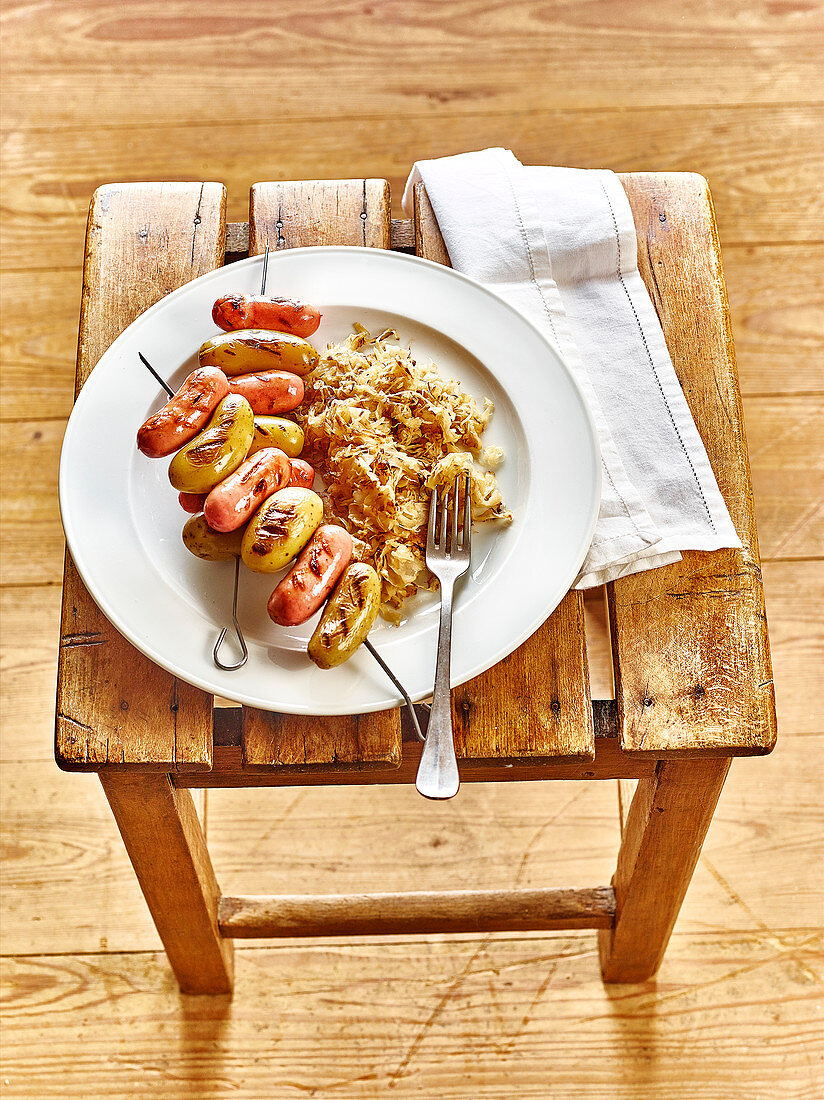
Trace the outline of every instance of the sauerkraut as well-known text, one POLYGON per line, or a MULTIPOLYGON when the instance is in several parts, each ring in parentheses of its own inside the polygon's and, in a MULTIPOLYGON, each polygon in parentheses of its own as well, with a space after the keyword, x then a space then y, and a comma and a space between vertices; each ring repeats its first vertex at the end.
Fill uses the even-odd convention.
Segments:
POLYGON ((392 623, 401 622, 403 602, 420 588, 434 588, 436 583, 425 566, 426 527, 431 488, 451 487, 457 472, 469 472, 473 521, 511 522, 511 513, 505 508, 493 471, 504 457, 501 448, 483 446, 482 436, 495 410, 492 401, 485 397, 482 410, 458 382, 442 378, 434 364, 419 365, 392 329, 373 337, 360 325, 342 344, 330 345, 306 380, 306 399, 296 414, 306 435, 304 455, 315 465, 325 480, 324 502, 328 518, 340 523, 356 538, 358 556, 373 565, 382 580, 381 614, 392 623))

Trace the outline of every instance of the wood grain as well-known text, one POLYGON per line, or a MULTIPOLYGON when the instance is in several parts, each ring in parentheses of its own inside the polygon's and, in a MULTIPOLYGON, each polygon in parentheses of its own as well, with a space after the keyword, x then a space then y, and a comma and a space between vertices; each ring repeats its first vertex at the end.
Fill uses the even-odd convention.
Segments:
POLYGON ((221 936, 218 926, 217 913, 220 892, 212 867, 203 831, 190 792, 175 790, 168 775, 113 774, 101 770, 100 779, 153 919, 182 992, 196 994, 231 994, 233 978, 233 948, 221 936))
MULTIPOLYGON (((466 782, 459 800, 432 812, 410 785, 208 790, 209 852, 221 885, 226 893, 354 893, 380 891, 578 887, 609 880, 614 871, 619 837, 614 785, 608 782, 491 784, 466 782)), ((9 954, 159 950, 160 943, 96 777, 61 773, 47 761, 3 764, 3 858, 0 869, 2 951, 9 954)), ((818 768, 810 765, 824 755, 824 733, 788 736, 784 730, 769 764, 758 758, 735 761, 677 924, 677 931, 727 935, 732 946, 740 932, 758 932, 782 949, 800 931, 820 924, 821 880, 815 869, 824 864, 824 821, 818 768)), ((593 978, 597 968, 588 954, 580 962, 580 975, 593 978)))
POLYGON ((286 944, 237 952, 237 986, 233 1006, 221 1000, 179 998, 162 955, 141 954, 16 958, 5 961, 4 1077, 8 1096, 39 1100, 48 1097, 204 1097, 226 1092, 243 1100, 303 1094, 372 1098, 386 1096, 497 1100, 506 1095, 542 1100, 548 1096, 632 1100, 654 1095, 671 1100, 684 1095, 744 1100, 766 1095, 797 1100, 815 1097, 824 1045, 820 1024, 822 942, 813 932, 797 934, 779 948, 765 933, 751 932, 732 939, 714 933, 674 937, 658 983, 611 991, 600 983, 589 933, 404 940, 396 943, 286 944))
MULTIPOLYGON (((699 171, 711 180, 723 247, 824 241, 816 203, 817 186, 824 169, 824 110, 790 105, 663 108, 659 105, 629 110, 611 105, 588 111, 536 103, 533 109, 514 114, 464 113, 456 103, 436 107, 435 113, 403 112, 403 126, 388 104, 362 115, 315 118, 312 141, 306 142, 307 119, 303 109, 275 117, 223 112, 223 95, 219 109, 182 96, 179 115, 142 118, 140 125, 103 124, 106 103, 96 106, 95 125, 59 127, 41 105, 43 73, 38 75, 38 97, 26 96, 39 112, 35 126, 8 132, 3 148, 5 215, 1 234, 6 272, 77 270, 82 263, 82 232, 90 195, 97 186, 113 180, 218 178, 228 187, 228 219, 246 221, 249 185, 262 178, 313 179, 348 177, 353 171, 390 180, 395 215, 399 215, 402 189, 413 160, 448 155, 467 149, 506 145, 526 164, 551 163, 628 172, 662 169, 699 171)), ((65 285, 75 310, 79 282, 65 285)))
POLYGON ((367 8, 355 0, 341 0, 331 7, 318 0, 284 11, 272 22, 267 4, 254 0, 242 11, 229 12, 217 0, 202 0, 195 19, 185 0, 167 0, 161 13, 150 0, 132 0, 126 12, 95 0, 76 0, 70 7, 51 5, 47 41, 38 9, 19 2, 6 5, 7 66, 15 95, 6 108, 9 126, 30 125, 33 115, 63 126, 91 116, 102 125, 132 126, 162 118, 183 99, 229 119, 245 119, 250 113, 250 95, 281 113, 309 119, 348 118, 385 112, 398 120, 411 113, 426 114, 434 121, 445 105, 458 112, 486 111, 516 116, 549 103, 577 107, 795 102, 819 103, 821 15, 816 5, 753 6, 744 0, 717 5, 705 0, 653 20, 644 3, 571 5, 555 0, 537 6, 525 0, 478 4, 462 0, 447 6, 392 0, 367 8), (66 76, 79 72, 74 99, 65 95, 66 76), (38 95, 25 98, 26 78, 36 74, 38 95), (214 79, 217 66, 221 80, 220 104, 215 105, 214 79), (359 47, 368 45, 368 65, 359 47))
POLYGON ((253 184, 251 191, 249 220, 250 230, 249 251, 251 255, 262 254, 267 244, 274 250, 311 245, 353 245, 386 249, 390 247, 390 196, 387 181, 382 179, 328 179, 253 184))
MULTIPOLYGON (((711 179, 718 216, 750 443, 781 435, 796 406, 750 401, 748 394, 820 394, 820 256, 796 242, 821 241, 822 110, 787 93, 791 84, 820 101, 820 13, 801 4, 658 5, 653 20, 638 4, 508 8, 519 46, 509 54, 496 17, 459 5, 448 24, 430 5, 344 7, 346 25, 334 28, 337 6, 324 10, 320 37, 314 8, 282 28, 253 4, 226 34, 211 5, 196 13, 181 3, 121 6, 102 0, 6 4, 3 13, 3 416, 31 422, 68 415, 86 207, 93 188, 111 179, 218 178, 228 184, 230 216, 245 220, 247 186, 260 177, 301 179, 361 173, 390 179, 396 200, 411 159, 502 143, 526 160, 635 171, 657 168, 700 171, 711 179), (374 36, 393 39, 393 65, 363 63, 374 36), (249 109, 252 84, 270 109, 258 118, 249 109), (237 63, 225 62, 224 42, 238 31, 237 63), (248 66, 249 38, 257 38, 254 70, 248 66)), ((3 1087, 9 1095, 200 1095, 220 1088, 248 1097, 299 1091, 453 1096, 546 1095, 548 1064, 554 1091, 586 1097, 818 1095, 822 948, 809 938, 820 919, 821 802, 812 762, 821 757, 821 561, 784 560, 763 567, 782 737, 770 761, 736 760, 656 986, 604 992, 587 935, 412 943, 240 951, 239 1000, 230 1019, 216 1005, 177 999, 164 955, 55 956, 6 962, 3 1087)), ((610 872, 614 793, 602 784, 577 784, 574 805, 561 784, 471 785, 447 814, 436 814, 406 790, 209 791, 211 842, 221 876, 235 891, 446 887, 509 885, 525 852, 521 884, 594 882, 610 872)), ((5 949, 48 952, 152 949, 158 941, 96 780, 59 774, 49 763, 3 766, 5 949)), ((3 757, 50 759, 57 619, 54 584, 63 566, 58 537, 46 536, 45 555, 26 553, 26 508, 54 523, 49 476, 60 440, 33 440, 24 428, 3 451, 3 471, 21 469, 11 521, 3 524, 3 565, 17 587, 3 589, 3 757), (18 493, 28 477, 36 488, 27 501, 18 493)), ((812 503, 821 438, 814 421, 779 442, 753 464, 762 552, 779 540, 812 503)), ((821 558, 821 541, 809 523, 793 536, 793 555, 821 558)))
MULTIPOLYGON (((595 751, 587 657, 583 597, 580 592, 570 592, 541 628, 513 653, 480 676, 452 691, 453 727, 457 757, 478 759, 489 758, 593 759, 595 751)), ((448 266, 449 258, 423 183, 415 187, 416 253, 422 257, 448 266)))
POLYGON ((721 233, 726 284, 728 291, 737 364, 747 419, 749 415, 748 397, 771 394, 821 394, 824 390, 824 246, 811 244, 730 246, 721 233))
MULTIPOLYGON (((723 254, 741 388, 744 396, 823 392, 824 388, 824 248, 821 244, 794 245, 734 245, 722 231, 723 254)), ((65 270, 11 270, 3 275, 3 297, 15 305, 0 315, 0 342, 3 365, 3 387, 0 396, 0 420, 64 419, 71 412, 80 294, 80 276, 72 266, 65 270)), ((77 231, 68 226, 62 232, 75 245, 81 217, 78 212, 77 231)), ((53 228, 54 213, 44 212, 45 222, 53 228)), ((714 183, 715 202, 719 206, 718 186, 714 183)))
MULTIPOLYGON (((52 586, 14 586, 0 590, 0 621, 3 627, 0 642, 0 712, 3 718, 0 734, 0 762, 53 759, 54 692, 57 655, 54 640, 59 631, 60 588, 52 586)), ((778 722, 784 736, 817 733, 823 724, 817 696, 824 664, 824 632, 821 627, 820 609, 824 604, 824 562, 812 561, 763 562, 763 573, 776 689, 778 722)), ((592 668, 592 643, 588 638, 588 652, 592 668)))
MULTIPOLYGON (((300 764, 279 765, 276 770, 244 766, 239 746, 215 746, 213 768, 209 773, 178 774, 177 786, 215 788, 245 786, 280 787, 342 785, 354 786, 393 785, 414 785, 421 749, 418 741, 405 741, 401 762, 382 766, 375 764, 367 769, 347 767, 336 760, 324 766, 318 764, 308 769, 300 764)), ((624 753, 617 737, 597 738, 595 759, 563 761, 503 758, 499 761, 488 758, 462 759, 461 780, 468 783, 542 782, 549 780, 604 780, 653 774, 654 760, 638 760, 635 754, 624 753)), ((318 721, 318 736, 328 745, 329 731, 318 721)))
POLYGON ((65 421, 42 421, 37 420, 3 424, 0 439, 0 580, 3 585, 23 582, 60 585, 62 581, 65 544, 59 512, 57 489, 60 450, 66 426, 65 421))
MULTIPOLYGON (((389 248, 390 214, 389 190, 385 180, 298 181, 261 183, 252 186, 250 204, 250 254, 261 254, 267 245, 275 249, 320 244, 354 245, 389 248)), ((325 719, 307 715, 282 715, 244 707, 242 738, 243 765, 249 769, 282 768, 299 771, 330 766, 356 770, 375 767, 396 767, 401 761, 401 725, 399 709, 369 714, 325 719)))
POLYGON ((616 690, 623 746, 626 750, 666 753, 760 754, 772 750, 776 734, 774 695, 749 468, 721 262, 708 188, 701 176, 622 176, 639 231, 638 265, 660 318, 672 360, 744 549, 706 553, 686 552, 679 563, 621 579, 608 586, 616 690))
POLYGON ((824 396, 790 396, 773 399, 760 399, 748 403, 746 415, 759 533, 765 557, 784 559, 821 556, 824 545, 824 437, 824 396))
MULTIPOLYGON (((745 417, 757 511, 759 539, 764 558, 803 559, 821 557, 822 540, 819 507, 822 496, 822 451, 819 442, 824 432, 824 414, 819 396, 794 396, 751 397, 746 401, 745 417)), ((0 483, 3 493, 0 533, 3 584, 61 584, 64 546, 56 499, 56 478, 64 421, 24 421, 4 424, 0 438, 0 483), (31 554, 31 532, 36 531, 38 553, 31 554)))
MULTIPOLYGON (((126 763, 170 770, 180 767, 207 768, 211 765, 211 696, 171 676, 137 652, 115 629, 92 602, 67 553, 64 581, 57 687, 55 758, 61 768, 86 770, 126 763)), ((77 367, 76 394, 112 340, 139 314, 170 291, 222 263, 224 247, 225 194, 221 184, 162 184, 113 185, 96 191, 89 213, 77 367)))
POLYGON ((614 926, 599 933, 599 947, 603 977, 606 982, 635 983, 648 980, 658 970, 692 876, 730 765, 730 759, 659 762, 654 778, 639 780, 624 823, 614 882, 616 905, 614 926))
POLYGON ((592 928, 611 929, 615 913, 615 896, 610 887, 575 890, 459 891, 360 894, 356 895, 264 895, 222 896, 219 905, 219 925, 222 936, 233 938, 278 938, 450 933, 454 932, 515 931, 592 928))

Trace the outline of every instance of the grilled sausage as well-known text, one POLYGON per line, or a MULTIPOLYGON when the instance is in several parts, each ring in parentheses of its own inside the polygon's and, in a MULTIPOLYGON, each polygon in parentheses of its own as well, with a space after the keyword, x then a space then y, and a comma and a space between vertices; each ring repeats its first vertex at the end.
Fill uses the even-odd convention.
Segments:
POLYGON ((311 489, 313 487, 315 478, 315 471, 308 461, 298 458, 291 458, 291 476, 288 484, 292 486, 298 486, 311 489))
POLYGON ((269 496, 287 484, 291 473, 290 460, 284 452, 275 448, 264 448, 243 462, 235 471, 213 488, 207 497, 203 509, 206 521, 214 530, 222 532, 233 531, 244 524, 269 496))
POLYGON ((249 329, 260 329, 287 332, 300 337, 308 337, 316 331, 321 321, 321 313, 314 307, 305 303, 288 299, 261 295, 234 294, 221 297, 214 303, 212 317, 216 325, 225 331, 249 329))
POLYGON ((142 453, 153 458, 166 457, 194 438, 207 422, 212 411, 229 392, 228 380, 222 372, 213 366, 201 366, 189 374, 176 394, 156 413, 143 424, 137 434, 137 446, 142 453))
POLYGON ((292 411, 302 402, 304 395, 304 382, 298 375, 276 370, 253 374, 240 375, 232 378, 229 383, 230 392, 245 396, 255 414, 270 415, 292 411))
POLYGON ((270 597, 267 607, 270 618, 279 625, 288 626, 298 625, 306 621, 318 610, 351 559, 353 550, 353 540, 345 529, 336 525, 322 525, 317 529, 288 574, 277 586, 270 597))
POLYGON ((182 508, 189 513, 196 514, 202 512, 204 503, 206 499, 206 494, 200 494, 179 492, 179 501, 182 508))

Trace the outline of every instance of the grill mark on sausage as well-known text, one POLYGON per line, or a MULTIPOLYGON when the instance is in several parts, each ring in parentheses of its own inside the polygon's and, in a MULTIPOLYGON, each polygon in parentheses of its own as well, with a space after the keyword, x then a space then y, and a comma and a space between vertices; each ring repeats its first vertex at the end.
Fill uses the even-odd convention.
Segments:
POLYGON ((321 550, 328 550, 327 546, 313 545, 307 565, 308 570, 316 577, 320 579, 323 572, 320 561, 320 556, 321 550))

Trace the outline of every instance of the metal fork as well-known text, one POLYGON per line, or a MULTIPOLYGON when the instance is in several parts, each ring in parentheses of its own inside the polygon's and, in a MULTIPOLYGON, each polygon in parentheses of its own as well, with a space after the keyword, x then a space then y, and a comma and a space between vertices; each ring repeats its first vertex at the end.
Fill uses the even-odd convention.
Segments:
POLYGON ((426 565, 439 581, 441 594, 440 617, 435 683, 426 739, 416 778, 416 789, 425 797, 433 799, 449 799, 459 790, 459 777, 453 738, 450 687, 450 670, 453 596, 455 583, 469 571, 471 543, 470 477, 466 474, 456 476, 451 494, 452 504, 450 510, 450 492, 445 492, 440 501, 437 489, 433 490, 430 505, 426 554, 426 565), (459 484, 462 480, 464 485, 463 523, 459 526, 459 484))

